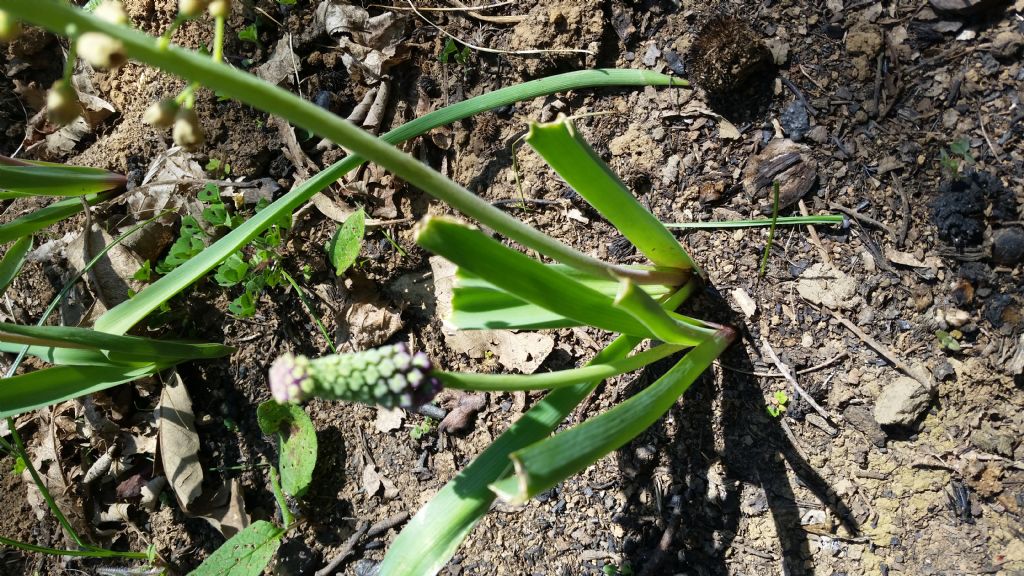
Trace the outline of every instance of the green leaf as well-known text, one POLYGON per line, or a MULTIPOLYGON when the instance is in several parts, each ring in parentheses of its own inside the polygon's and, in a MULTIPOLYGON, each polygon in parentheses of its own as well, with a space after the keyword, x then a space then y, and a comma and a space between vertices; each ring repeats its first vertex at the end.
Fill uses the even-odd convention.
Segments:
POLYGON ((491 488, 501 498, 512 503, 522 503, 570 476, 580 471, 610 452, 622 446, 645 430, 662 416, 733 340, 736 332, 725 328, 707 341, 691 350, 671 369, 646 389, 602 414, 565 431, 512 453, 510 457, 515 465, 515 474, 492 484, 491 488))
POLYGON ((259 405, 257 412, 258 423, 264 434, 275 434, 278 440, 279 466, 283 491, 295 497, 301 497, 310 485, 317 458, 318 445, 314 427, 309 417, 301 407, 296 405, 281 405, 272 399, 259 405))
POLYGON ((784 406, 788 403, 789 399, 788 395, 782 390, 779 390, 774 393, 774 397, 776 401, 780 406, 784 406))
POLYGON ((247 290, 234 300, 228 306, 228 311, 236 316, 243 318, 251 317, 255 315, 255 300, 253 294, 247 290))
POLYGON ((652 213, 639 203, 621 180, 580 135, 572 121, 561 115, 552 123, 532 123, 525 139, 564 180, 585 199, 656 265, 684 269, 696 269, 696 265, 672 234, 652 213))
POLYGON ((82 198, 91 206, 116 197, 120 192, 110 191, 57 201, 45 207, 0 225, 0 243, 5 243, 24 236, 32 234, 53 224, 81 212, 83 208, 82 198))
POLYGON ((123 176, 103 170, 85 167, 46 165, 10 165, 0 164, 0 182, 4 189, 0 191, 0 199, 30 196, 78 196, 112 190, 123 186, 126 180, 123 176))
MULTIPOLYGON (((201 191, 197 195, 198 200, 208 203, 218 204, 222 203, 219 187, 215 184, 211 183, 207 183, 201 191)), ((217 162, 216 167, 220 166, 219 160, 217 162)), ((207 165, 207 170, 210 170, 210 164, 207 165)), ((211 159, 211 164, 215 161, 211 159)))
POLYGON ((25 261, 25 257, 32 247, 33 240, 32 236, 26 236, 21 238, 9 248, 0 261, 0 295, 3 295, 7 288, 20 271, 25 261))
MULTIPOLYGON (((463 268, 456 270, 456 282, 452 292, 452 314, 448 321, 460 330, 475 330, 501 327, 509 329, 546 329, 578 326, 582 324, 512 295, 463 268)), ((545 264, 550 267, 580 283, 599 292, 612 299, 618 294, 619 281, 601 278, 562 264, 545 264)), ((644 285, 642 289, 653 298, 660 299, 669 293, 669 289, 662 285, 644 285)))
POLYGON ((331 264, 335 267, 336 275, 341 276, 355 261, 362 247, 365 230, 365 211, 361 208, 348 217, 332 238, 327 247, 327 251, 331 264))
POLYGON ((237 32, 237 35, 240 40, 254 43, 258 45, 261 45, 258 34, 256 23, 252 23, 237 32))
POLYGON ((190 576, 256 576, 261 575, 279 547, 285 530, 265 521, 261 520, 255 522, 228 540, 212 554, 193 572, 190 576))
POLYGON ((249 265, 236 253, 231 256, 220 265, 214 277, 215 281, 220 285, 224 287, 231 287, 243 281, 249 269, 249 265))
POLYGON ((960 352, 961 347, 957 339, 947 332, 942 330, 936 330, 935 333, 937 339, 942 347, 953 352, 960 352))
POLYGON ((611 298, 574 280, 568 276, 502 244, 479 231, 448 217, 427 216, 416 226, 416 244, 443 256, 450 261, 523 300, 584 324, 598 327, 611 331, 648 337, 653 336, 644 326, 627 313, 613 306, 611 298))
POLYGON ((27 326, 5 323, 0 323, 0 341, 59 348, 73 348, 89 350, 102 350, 114 362, 177 362, 185 360, 218 358, 232 353, 234 348, 218 344, 196 343, 152 339, 134 336, 115 335, 86 328, 51 326, 27 326))
POLYGON ((0 418, 13 416, 70 399, 93 393, 155 373, 168 365, 149 364, 141 367, 135 366, 58 366, 14 376, 0 381, 0 418))

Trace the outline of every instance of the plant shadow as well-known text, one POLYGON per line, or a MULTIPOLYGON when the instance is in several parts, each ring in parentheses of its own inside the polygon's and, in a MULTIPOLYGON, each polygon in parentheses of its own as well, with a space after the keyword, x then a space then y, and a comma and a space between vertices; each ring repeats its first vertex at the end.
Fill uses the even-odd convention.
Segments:
MULTIPOLYGON (((826 481, 808 464, 788 438, 779 419, 771 417, 765 408, 764 394, 756 376, 719 367, 704 372, 665 417, 616 453, 628 500, 616 519, 628 533, 621 552, 636 574, 651 576, 682 571, 707 576, 730 573, 726 552, 731 548, 756 559, 768 571, 796 576, 815 573, 808 534, 800 525, 804 502, 799 502, 787 473, 787 467, 795 472, 797 481, 808 489, 853 535, 859 530, 855 518, 826 481), (773 525, 781 555, 773 550, 760 550, 737 539, 742 519, 760 518, 773 525)), ((746 330, 718 293, 711 287, 687 304, 704 318, 746 330)), ((741 341, 736 343, 720 357, 720 364, 752 373, 754 366, 741 341)), ((677 360, 670 359, 650 366, 634 380, 622 394, 633 395, 661 375, 677 360)))

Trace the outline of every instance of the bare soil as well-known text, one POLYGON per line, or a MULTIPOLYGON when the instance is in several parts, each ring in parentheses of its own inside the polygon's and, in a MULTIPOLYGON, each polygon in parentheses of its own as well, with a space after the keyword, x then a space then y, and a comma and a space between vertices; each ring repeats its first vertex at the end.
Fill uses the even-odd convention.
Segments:
MULTIPOLYGON (((716 574, 1024 574, 1024 375, 1024 265, 1003 236, 1021 228, 1024 182, 1023 65, 1024 2, 982 2, 986 9, 967 15, 943 12, 926 0, 887 2, 526 0, 481 14, 516 18, 495 22, 460 13, 424 12, 434 23, 467 42, 505 52, 470 51, 467 63, 439 62, 445 37, 411 13, 389 81, 391 94, 380 132, 449 103, 538 76, 587 67, 644 68, 690 77, 695 87, 584 90, 538 99, 482 114, 402 146, 439 170, 545 232, 601 258, 634 264, 643 259, 529 150, 517 151, 522 187, 517 189, 510 147, 531 120, 574 114, 584 135, 645 204, 666 223, 760 217, 768 199, 746 176, 772 138, 794 139, 811 181, 782 213, 844 213, 847 226, 778 228, 765 276, 758 276, 767 230, 694 231, 680 236, 708 277, 705 291, 686 306, 690 314, 738 326, 744 337, 654 426, 620 450, 520 508, 495 504, 442 574, 716 574), (898 379, 913 376, 933 384, 924 407, 903 426, 879 426, 877 411, 898 379), (766 342, 823 411, 815 410, 778 372, 766 342), (972 172, 986 174, 969 203, 960 183, 972 172), (594 52, 518 56, 508 51, 570 48, 594 52), (777 390, 791 399, 782 417, 767 411, 777 390), (939 330, 958 340, 959 351, 943 346, 939 330), (969 147, 961 157, 949 148, 963 138, 969 147)), ((460 431, 409 435, 424 416, 406 413, 401 428, 381 433, 376 408, 316 401, 307 405, 321 444, 313 489, 293 506, 302 520, 280 552, 274 574, 311 574, 331 561, 360 525, 394 517, 398 526, 360 540, 336 573, 371 575, 402 523, 541 396, 537 394, 491 394, 460 431), (370 466, 382 480, 372 492, 364 475, 370 466)), ((412 244, 411 225, 424 214, 449 211, 409 185, 371 167, 325 193, 342 209, 366 206, 368 217, 395 222, 370 229, 359 264, 337 279, 322 250, 338 224, 313 207, 299 212, 281 263, 302 285, 343 349, 409 340, 447 369, 501 371, 500 350, 472 357, 449 347, 434 307, 431 256, 412 244)), ((256 405, 269 398, 265 370, 280 353, 325 354, 328 346, 293 290, 274 288, 261 297, 255 318, 234 318, 225 309, 236 293, 205 280, 175 299, 164 323, 138 333, 226 342, 238 351, 223 361, 184 365, 179 370, 194 404, 206 495, 235 482, 247 518, 272 520, 276 512, 263 463, 276 461, 274 442, 256 426, 256 405)), ((39 144, 53 128, 35 120, 42 91, 59 75, 63 41, 32 30, 0 54, 0 153, 108 168, 141 183, 151 164, 172 146, 169 134, 140 124, 142 111, 158 98, 175 95, 185 83, 136 64, 90 76, 97 94, 118 110, 65 152, 39 144)), ((127 478, 160 476, 151 452, 123 459, 124 466, 88 488, 77 480, 107 446, 105 438, 84 435, 84 407, 73 402, 17 419, 19 427, 55 482, 94 543, 138 551, 153 543, 174 574, 190 572, 222 543, 225 536, 197 515, 185 513, 168 492, 153 511, 113 489, 127 478), (96 521, 114 503, 128 503, 127 522, 96 521)), ((224 52, 231 65, 252 69, 269 60, 281 39, 292 39, 293 71, 282 85, 347 117, 369 89, 365 74, 352 78, 337 39, 315 28, 317 4, 302 0, 292 6, 263 0, 235 7, 224 52), (236 31, 257 22, 260 45, 238 39, 236 31)), ((345 155, 341 149, 318 150, 319 137, 295 134, 305 159, 288 152, 288 138, 267 115, 200 89, 197 107, 208 141, 189 157, 205 168, 211 159, 231 164, 231 178, 273 180, 282 193, 311 171, 345 155)), ((0 535, 46 546, 69 545, 26 481, 0 459, 0 535)), ((63 252, 35 258, 9 289, 0 310, 9 322, 34 323, 71 272, 63 252)), ((91 404, 125 435, 149 437, 160 382, 148 381, 99 393, 91 404)), ((549 332, 553 346, 538 370, 572 368, 594 355, 611 337, 591 328, 549 332)), ((0 574, 92 572, 117 563, 57 559, 0 548, 0 574)), ((567 426, 599 413, 653 382, 666 366, 608 381, 573 414, 567 426)), ((126 7, 135 26, 157 34, 173 20, 176 2, 129 0, 126 7)), ((205 21, 186 24, 173 39, 194 49, 208 45, 213 33, 205 21)), ((81 219, 61 224, 37 238, 37 246, 80 233, 81 219)), ((116 202, 94 211, 95 222, 119 222, 132 208, 116 202)), ((4 222, 34 207, 18 200, 4 204, 4 222)), ((446 392, 437 403, 450 412, 463 398, 446 392)), ((77 293, 87 311, 96 297, 84 282, 77 293)), ((388 9, 366 5, 372 16, 388 9)))

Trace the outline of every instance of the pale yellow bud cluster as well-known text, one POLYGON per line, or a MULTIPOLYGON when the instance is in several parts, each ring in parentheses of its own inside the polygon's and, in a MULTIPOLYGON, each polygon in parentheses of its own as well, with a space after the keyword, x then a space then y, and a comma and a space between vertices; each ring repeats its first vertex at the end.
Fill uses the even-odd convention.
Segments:
POLYGON ((47 95, 47 118, 51 123, 62 126, 69 123, 82 114, 82 108, 78 96, 73 86, 65 80, 57 80, 52 86, 47 95))
POLYGON ((0 42, 10 42, 19 36, 21 32, 21 28, 19 22, 13 18, 10 14, 0 9, 0 42))

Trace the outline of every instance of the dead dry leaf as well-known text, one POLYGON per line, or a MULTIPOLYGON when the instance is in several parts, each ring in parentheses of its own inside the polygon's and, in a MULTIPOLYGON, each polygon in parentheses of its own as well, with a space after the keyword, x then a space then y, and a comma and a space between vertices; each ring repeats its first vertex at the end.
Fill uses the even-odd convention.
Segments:
POLYGON ((173 372, 169 380, 164 386, 157 412, 159 435, 159 449, 162 466, 182 510, 188 510, 190 506, 202 492, 203 470, 198 458, 200 443, 194 424, 194 417, 191 400, 182 380, 177 373, 173 372))
MULTIPOLYGON (((510 330, 487 330, 457 331, 445 324, 444 336, 446 344, 455 351, 479 359, 492 354, 505 369, 530 375, 540 366, 554 348, 554 341, 549 335, 538 332, 514 332, 510 330)), ((434 256, 429 260, 433 272, 437 314, 446 319, 451 313, 452 288, 455 275, 455 266, 443 258, 434 256)))
POLYGON ((381 489, 381 478, 374 464, 367 464, 362 471, 361 484, 363 489, 368 496, 374 496, 381 489))

